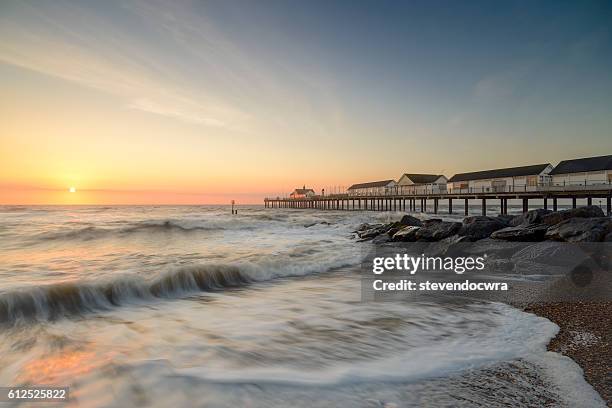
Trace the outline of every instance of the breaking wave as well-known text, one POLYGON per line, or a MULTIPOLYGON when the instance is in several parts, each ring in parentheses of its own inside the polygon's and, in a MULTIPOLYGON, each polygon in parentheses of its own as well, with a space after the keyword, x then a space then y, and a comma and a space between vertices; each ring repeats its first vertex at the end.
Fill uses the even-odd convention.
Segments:
POLYGON ((61 231, 45 232, 35 236, 35 241, 73 240, 90 240, 115 235, 113 234, 124 235, 138 233, 142 232, 149 233, 189 232, 200 231, 210 231, 223 230, 225 227, 212 225, 208 226, 204 225, 183 225, 173 221, 167 220, 160 222, 144 222, 121 228, 101 228, 93 226, 88 226, 76 229, 61 231))
POLYGON ((205 265, 184 267, 172 270, 153 279, 147 279, 141 276, 123 276, 104 282, 82 283, 62 283, 36 287, 0 294, 0 324, 13 324, 18 321, 53 320, 63 317, 108 309, 131 302, 151 300, 158 298, 176 298, 182 294, 203 291, 209 292, 246 286, 254 280, 236 266, 224 265, 205 265))
POLYGON ((0 293, 0 325, 12 325, 18 322, 50 321, 66 317, 107 310, 130 303, 153 301, 157 299, 174 299, 186 295, 199 292, 213 292, 244 287, 252 283, 266 281, 277 278, 301 276, 328 271, 359 262, 359 257, 346 257, 337 251, 335 256, 317 260, 307 258, 317 251, 304 247, 297 247, 287 253, 261 259, 256 263, 218 264, 191 265, 171 269, 151 277, 140 275, 122 275, 106 280, 87 282, 70 282, 31 287, 0 293), (299 262, 300 257, 305 262, 299 262))

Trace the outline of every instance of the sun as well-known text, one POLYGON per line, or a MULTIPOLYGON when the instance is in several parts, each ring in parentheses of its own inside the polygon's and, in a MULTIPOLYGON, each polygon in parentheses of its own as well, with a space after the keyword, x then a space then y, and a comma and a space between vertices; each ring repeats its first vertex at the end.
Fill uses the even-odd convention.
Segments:
POLYGON ((69 190, 70 193, 74 193, 76 192, 76 188, 74 187, 70 187, 69 190))

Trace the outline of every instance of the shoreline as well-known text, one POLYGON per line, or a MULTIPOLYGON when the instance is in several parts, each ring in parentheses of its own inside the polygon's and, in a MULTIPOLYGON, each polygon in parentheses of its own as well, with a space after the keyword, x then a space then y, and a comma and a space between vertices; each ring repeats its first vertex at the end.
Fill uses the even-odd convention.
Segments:
POLYGON ((612 314, 612 301, 592 301, 590 302, 566 302, 534 303, 523 308, 524 311, 547 319, 560 326, 560 332, 547 344, 547 349, 570 358, 582 368, 584 378, 599 394, 608 407, 612 407, 612 384, 610 378, 612 371, 612 332, 609 327, 612 314))
MULTIPOLYGON (((606 406, 612 408, 612 301, 609 296, 612 291, 612 282, 609 269, 610 245, 612 241, 612 219, 595 206, 588 206, 558 211, 540 209, 532 210, 520 215, 501 215, 496 217, 478 216, 465 217, 462 222, 439 219, 423 219, 407 214, 399 221, 383 224, 364 224, 355 231, 360 242, 370 241, 377 246, 413 246, 434 245, 434 251, 447 255, 456 251, 462 255, 466 249, 460 246, 475 245, 479 242, 486 242, 483 246, 490 253, 497 242, 511 249, 510 253, 516 253, 512 246, 522 243, 533 245, 547 241, 552 245, 557 241, 561 246, 555 250, 529 252, 527 259, 537 259, 540 269, 549 265, 556 275, 562 272, 564 276, 548 282, 535 281, 513 285, 513 291, 500 297, 479 293, 479 297, 500 301, 523 311, 548 319, 559 327, 559 332, 547 343, 547 350, 569 357, 582 369, 584 379, 599 395, 606 406)), ((501 257, 510 255, 500 252, 501 257)))

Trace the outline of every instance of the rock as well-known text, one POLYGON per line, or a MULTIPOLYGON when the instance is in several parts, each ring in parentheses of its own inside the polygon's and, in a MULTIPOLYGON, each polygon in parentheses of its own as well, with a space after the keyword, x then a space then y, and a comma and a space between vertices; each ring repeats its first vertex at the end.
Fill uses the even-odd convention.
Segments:
POLYGON ((462 226, 462 224, 458 222, 447 222, 440 220, 439 221, 429 222, 425 223, 425 226, 418 230, 415 235, 416 235, 417 240, 420 240, 429 242, 433 242, 441 240, 456 234, 462 226))
POLYGON ((463 224, 458 232, 458 235, 467 237, 472 241, 483 239, 489 237, 493 232, 506 227, 507 225, 501 220, 497 218, 485 216, 470 216, 472 217, 467 217, 463 220, 463 224))
POLYGON ((368 239, 373 238, 379 235, 384 232, 387 232, 382 230, 382 227, 374 227, 376 228, 371 228, 364 231, 357 232, 360 239, 368 239))
POLYGON ((418 218, 408 215, 404 215, 399 222, 402 226, 422 226, 422 222, 418 218))
POLYGON ((530 224, 528 225, 523 225, 503 228, 492 233, 490 238, 507 241, 528 242, 538 242, 544 240, 548 227, 546 224, 530 224))
MULTIPOLYGON (((383 226, 383 224, 374 224, 362 223, 354 232, 356 233, 383 226)), ((323 221, 322 224, 324 223, 323 221)))
POLYGON ((612 232, 608 233, 604 238, 603 241, 606 242, 612 242, 612 232))
POLYGON ((372 240, 372 243, 376 244, 380 244, 384 243, 389 242, 392 240, 389 234, 381 234, 377 236, 372 240))
POLYGON ((367 223, 362 223, 356 228, 354 232, 362 231, 370 228, 370 225, 367 223))
POLYGON ((603 241, 606 236, 612 229, 612 221, 606 217, 600 217, 596 218, 571 218, 549 228, 545 236, 548 240, 573 242, 598 242, 603 241))
POLYGON ((496 218, 500 220, 502 222, 508 225, 510 225, 511 221, 516 218, 516 216, 504 214, 498 214, 496 218))
POLYGON ((510 226, 516 226, 530 224, 536 224, 540 223, 543 217, 548 214, 552 213, 552 211, 547 209, 535 209, 531 210, 524 214, 512 217, 509 223, 510 226))
POLYGON ((417 240, 416 233, 422 228, 418 226, 406 226, 399 231, 393 235, 392 240, 394 241, 413 242, 417 240))
POLYGON ((392 236, 395 231, 397 231, 402 228, 401 224, 398 222, 394 222, 394 223, 370 225, 370 228, 363 231, 356 231, 359 237, 363 240, 365 240, 376 237, 379 235, 388 233, 392 236))
POLYGON ((434 219, 429 219, 425 220, 422 222, 425 227, 435 224, 443 222, 442 221, 442 219, 436 218, 432 218, 434 219))
POLYGON ((386 235, 390 236, 388 237, 393 237, 395 234, 396 233, 402 229, 402 227, 393 227, 389 231, 388 230, 386 235))
POLYGON ((541 222, 548 225, 554 225, 571 218, 597 218, 605 216, 603 212, 600 207, 596 206, 586 206, 574 209, 570 209, 557 212, 553 212, 545 215, 541 217, 541 222))

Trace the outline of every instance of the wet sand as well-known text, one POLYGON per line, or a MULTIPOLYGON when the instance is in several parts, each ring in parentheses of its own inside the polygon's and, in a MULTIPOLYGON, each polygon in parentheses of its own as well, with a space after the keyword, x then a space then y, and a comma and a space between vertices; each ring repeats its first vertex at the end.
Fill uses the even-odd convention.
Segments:
POLYGON ((598 302, 568 302, 533 304, 526 307, 525 311, 547 318, 559 326, 561 331, 552 339, 548 346, 549 350, 562 354, 571 358, 582 367, 586 379, 607 403, 608 407, 612 407, 612 302, 606 301, 598 302))

